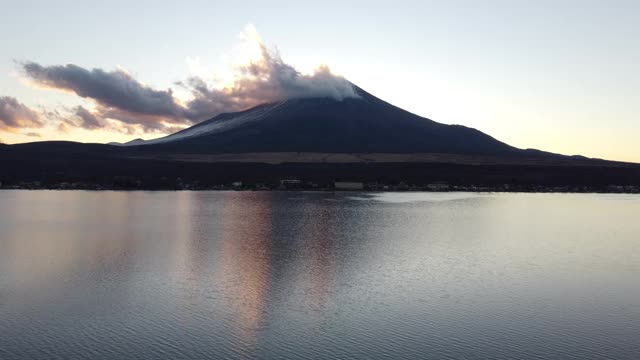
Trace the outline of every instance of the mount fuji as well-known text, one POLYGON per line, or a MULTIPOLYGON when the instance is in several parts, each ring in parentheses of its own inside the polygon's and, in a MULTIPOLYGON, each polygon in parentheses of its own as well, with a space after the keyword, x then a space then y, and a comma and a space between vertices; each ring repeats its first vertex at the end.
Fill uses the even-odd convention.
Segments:
POLYGON ((330 97, 293 99, 269 104, 263 104, 241 112, 225 113, 181 131, 165 137, 148 141, 135 140, 123 145, 142 147, 147 151, 168 152, 225 153, 266 152, 368 153, 443 153, 460 154, 515 155, 523 152, 477 130, 459 125, 446 125, 416 115, 392 105, 355 86, 357 96, 338 100, 330 97))

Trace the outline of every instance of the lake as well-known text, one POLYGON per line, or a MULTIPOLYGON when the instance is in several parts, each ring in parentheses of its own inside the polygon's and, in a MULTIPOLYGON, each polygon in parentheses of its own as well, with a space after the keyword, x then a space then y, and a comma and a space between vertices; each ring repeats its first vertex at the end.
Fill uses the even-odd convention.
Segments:
POLYGON ((0 191, 0 359, 450 359, 640 359, 640 195, 594 194, 358 193, 302 192, 148 192, 0 191))

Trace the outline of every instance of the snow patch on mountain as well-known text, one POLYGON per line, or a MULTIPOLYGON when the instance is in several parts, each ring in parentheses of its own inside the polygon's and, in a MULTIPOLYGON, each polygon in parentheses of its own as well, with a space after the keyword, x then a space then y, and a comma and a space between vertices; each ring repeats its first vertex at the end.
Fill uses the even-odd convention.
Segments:
POLYGON ((266 104, 246 111, 233 114, 222 114, 212 119, 168 136, 157 139, 150 140, 142 142, 129 143, 123 144, 126 146, 147 145, 167 143, 194 137, 206 134, 213 134, 228 131, 250 123, 258 121, 264 118, 284 104, 284 101, 272 104, 266 104))

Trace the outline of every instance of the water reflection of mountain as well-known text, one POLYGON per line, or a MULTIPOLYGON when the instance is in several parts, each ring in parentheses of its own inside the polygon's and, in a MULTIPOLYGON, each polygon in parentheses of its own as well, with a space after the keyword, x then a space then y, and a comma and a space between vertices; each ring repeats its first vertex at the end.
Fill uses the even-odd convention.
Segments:
POLYGON ((280 322, 274 316, 282 317, 308 315, 320 320, 327 305, 331 289, 335 262, 332 247, 333 220, 336 215, 331 209, 331 203, 321 201, 298 201, 294 199, 286 199, 287 194, 269 193, 241 194, 228 193, 224 198, 221 214, 220 259, 223 265, 220 269, 220 274, 224 279, 219 285, 236 317, 235 329, 245 342, 255 343, 264 326, 280 322))
POLYGON ((366 242, 383 227, 375 225, 380 212, 366 210, 367 204, 344 201, 343 195, 323 194, 304 194, 295 198, 289 193, 225 193, 212 205, 202 201, 201 206, 215 206, 216 211, 207 222, 207 234, 217 234, 208 240, 219 244, 213 247, 219 252, 214 257, 219 264, 215 266, 215 285, 218 295, 229 310, 229 330, 235 338, 245 346, 283 341, 283 336, 295 336, 306 339, 313 339, 313 334, 323 327, 330 326, 331 320, 340 306, 337 292, 343 290, 352 277, 359 277, 358 268, 369 265, 372 256, 366 242), (286 333, 293 323, 303 329, 297 334, 286 333))

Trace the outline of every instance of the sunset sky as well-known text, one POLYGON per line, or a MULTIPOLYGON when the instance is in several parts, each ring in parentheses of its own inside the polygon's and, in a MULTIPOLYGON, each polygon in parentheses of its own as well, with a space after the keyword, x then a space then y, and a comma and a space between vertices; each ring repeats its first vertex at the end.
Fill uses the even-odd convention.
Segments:
POLYGON ((224 112, 239 110, 261 103, 290 97, 329 93, 346 97, 341 76, 388 102, 438 122, 471 126, 517 147, 625 161, 640 161, 640 1, 576 1, 331 1, 304 3, 298 1, 242 2, 185 1, 175 2, 141 1, 90 2, 77 0, 45 1, 24 0, 3 4, 0 19, 0 141, 10 143, 64 139, 83 142, 106 142, 159 137, 224 112), (309 90, 308 84, 321 91, 300 95, 295 92, 309 90))

